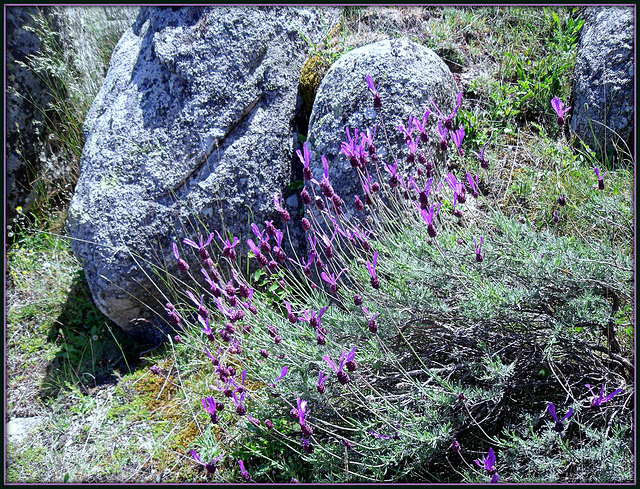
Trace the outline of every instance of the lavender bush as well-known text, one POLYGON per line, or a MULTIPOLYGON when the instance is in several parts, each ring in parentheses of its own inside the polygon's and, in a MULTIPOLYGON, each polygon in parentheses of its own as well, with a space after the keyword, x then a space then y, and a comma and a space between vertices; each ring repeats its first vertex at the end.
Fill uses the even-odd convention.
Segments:
MULTIPOLYGON (((624 310, 632 301, 630 256, 606 240, 558 233, 558 205, 569 208, 573 203, 563 195, 549 202, 548 222, 536 226, 507 216, 490 198, 493 182, 491 146, 465 151, 465 128, 455 124, 463 93, 453 114, 444 115, 432 104, 421 117, 397 128, 405 134, 406 149, 391 162, 379 160, 376 149, 385 143, 384 103, 373 76, 366 79, 379 120, 375 128, 346 128, 342 151, 363 191, 354 202, 344 202, 331 186, 331 170, 322 155, 313 155, 305 145, 298 155, 305 170, 312 158, 322 158, 325 170, 319 182, 306 170, 300 196, 306 209, 302 224, 310 245, 303 257, 285 249, 293 223, 280 195, 272 196, 281 222, 252 223, 249 260, 257 271, 252 273, 235 251, 239 239, 211 229, 204 235, 184 237, 173 247, 183 275, 170 278, 176 295, 167 299, 167 320, 179 330, 179 349, 201 357, 202 391, 193 394, 201 409, 202 435, 191 449, 194 470, 205 468, 211 478, 222 481, 381 482, 589 482, 622 481, 631 473, 631 408, 633 367, 623 353, 616 329, 624 310), (435 167, 425 136, 427 124, 437 124, 451 171, 435 167), (601 396, 594 395, 591 386, 601 387, 601 396), (418 161, 415 173, 405 171, 418 161)), ((596 206, 616 197, 607 194, 606 175, 598 169, 588 199, 596 206)), ((561 101, 554 99, 553 108, 563 120, 569 116, 561 101)))

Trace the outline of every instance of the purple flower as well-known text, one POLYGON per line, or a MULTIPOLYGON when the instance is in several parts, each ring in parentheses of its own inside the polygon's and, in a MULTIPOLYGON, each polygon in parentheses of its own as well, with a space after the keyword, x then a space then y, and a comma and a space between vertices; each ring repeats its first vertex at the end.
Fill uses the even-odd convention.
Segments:
POLYGON ((423 115, 422 123, 420 123, 419 119, 415 118, 413 119, 413 123, 415 127, 420 133, 420 139, 423 143, 427 143, 429 140, 427 129, 427 120, 431 112, 429 109, 426 109, 424 116, 423 115))
POLYGON ((464 156, 464 152, 462 148, 462 142, 465 136, 465 133, 464 126, 460 126, 458 130, 451 133, 451 137, 455 144, 457 148, 459 156, 464 156))
POLYGON ((446 152, 448 145, 447 140, 448 130, 446 127, 443 131, 442 125, 442 121, 438 121, 438 130, 441 138, 441 142, 440 147, 441 147, 441 151, 446 152))
POLYGON ((413 126, 413 119, 414 119, 412 114, 410 114, 409 117, 408 127, 404 128, 406 127, 401 123, 397 126, 397 129, 402 132, 405 136, 405 141, 407 142, 412 141, 412 134, 414 129, 413 126))
POLYGON ((210 243, 214 236, 212 232, 206 242, 203 242, 203 237, 201 234, 200 237, 199 244, 196 244, 194 241, 184 238, 183 243, 198 249, 201 259, 205 260, 210 258, 209 254, 205 248, 210 243))
POLYGON ((433 177, 429 178, 425 186, 424 190, 420 190, 418 186, 413 177, 410 177, 409 181, 413 186, 415 190, 418 194, 418 196, 420 203, 420 209, 424 210, 428 209, 428 197, 430 193, 431 187, 433 181, 433 177))
POLYGON ((604 190, 605 186, 604 185, 604 181, 603 177, 601 177, 599 168, 598 167, 594 165, 594 169, 598 179, 598 190, 604 190))
POLYGON ((309 454, 313 453, 314 449, 314 447, 309 443, 309 439, 308 439, 303 436, 302 438, 303 444, 303 449, 305 452, 305 453, 309 454))
POLYGON ((383 162, 383 164, 385 168, 389 173, 391 177, 389 181, 390 186, 393 188, 397 186, 399 182, 397 175, 397 168, 398 162, 396 157, 394 165, 387 165, 387 164, 383 162))
POLYGON ((243 390, 240 394, 240 395, 239 399, 235 392, 233 392, 233 399, 236 406, 236 410, 237 414, 241 416, 245 415, 247 411, 246 407, 242 404, 246 393, 247 392, 243 390))
POLYGON ((359 306, 363 304, 363 299, 361 295, 357 294, 355 294, 353 298, 354 304, 357 306, 359 306))
POLYGON ((561 127, 565 121, 564 115, 565 116, 567 112, 571 109, 571 107, 563 108, 564 104, 558 97, 554 97, 551 101, 552 106, 556 112, 558 116, 557 122, 561 127))
POLYGON ((285 253, 282 248, 283 233, 280 229, 275 229, 274 236, 275 234, 275 238, 277 245, 273 249, 274 254, 279 262, 283 263, 287 261, 287 257, 285 253))
POLYGON ((180 323, 180 317, 175 309, 175 307, 172 303, 167 303, 165 309, 167 311, 169 318, 169 322, 175 326, 179 325, 180 323))
POLYGON ((374 289, 380 289, 380 281, 376 275, 376 268, 378 256, 377 250, 374 254, 372 264, 367 259, 366 263, 371 278, 370 280, 371 284, 374 289))
POLYGON ((311 427, 306 423, 308 414, 308 411, 306 410, 307 402, 299 398, 297 399, 298 413, 298 417, 299 423, 302 429, 303 434, 308 437, 312 436, 313 431, 311 427))
MULTIPOLYGON (((436 205, 434 204, 428 211, 425 209, 418 209, 427 225, 427 231, 430 237, 433 238, 437 235, 437 232, 434 225, 434 220, 438 213, 443 203, 440 204, 435 212, 436 205), (434 210, 435 214, 434 216, 434 210)), ((415 207, 418 207, 417 202, 415 207)))
POLYGON ((474 151, 473 152, 478 158, 480 162, 481 168, 488 169, 489 165, 488 159, 485 159, 484 154, 487 143, 488 145, 488 140, 482 148, 480 154, 474 151))
POLYGON ((217 424, 218 422, 218 416, 217 411, 222 410, 217 407, 215 399, 211 396, 206 397, 202 399, 203 404, 207 412, 209 413, 212 423, 217 424))
POLYGON ((461 451, 461 446, 459 442, 457 440, 453 439, 453 441, 451 447, 456 453, 460 453, 461 451))
POLYGON ((288 312, 288 317, 289 321, 293 324, 297 324, 298 320, 297 316, 292 312, 292 308, 290 303, 289 302, 285 300, 284 302, 288 312))
POLYGON ((368 320, 368 327, 371 333, 375 334, 378 330, 378 327, 376 321, 377 316, 378 318, 379 312, 374 314, 374 315, 371 314, 366 307, 362 306, 362 309, 366 316, 368 320))
POLYGON ((613 392, 607 396, 604 396, 605 384, 602 385, 601 391, 599 396, 596 396, 592 388, 588 383, 586 386, 594 397, 591 400, 591 407, 599 407, 606 402, 610 400, 616 395, 624 391, 622 389, 618 389, 613 392))
POLYGON ((330 285, 330 291, 333 293, 337 293, 338 287, 337 281, 342 274, 349 269, 345 268, 339 272, 337 276, 332 272, 330 275, 325 272, 321 272, 321 278, 325 281, 330 285))
POLYGON ((244 463, 242 460, 238 460, 238 462, 241 472, 242 479, 248 482, 249 481, 251 480, 251 476, 245 469, 244 463))
POLYGON ((288 371, 288 367, 286 366, 284 366, 282 370, 280 375, 275 379, 274 384, 277 382, 278 382, 284 378, 287 375, 288 371))
POLYGON ((178 250, 177 245, 174 241, 173 245, 173 249, 174 255, 178 263, 178 266, 180 270, 184 271, 188 271, 189 267, 185 260, 181 259, 178 250))
POLYGON ((377 86, 374 85, 373 78, 368 73, 366 76, 366 82, 370 90, 373 94, 374 98, 374 102, 373 103, 374 109, 378 110, 382 108, 382 104, 380 96, 378 91, 380 84, 379 82, 377 86))
POLYGON ((282 218, 285 223, 288 223, 291 219, 289 212, 283 207, 282 195, 278 193, 274 193, 273 199, 275 208, 280 212, 282 218))
POLYGON ((441 121, 444 121, 445 128, 449 130, 453 130, 453 121, 460 107, 462 98, 463 92, 460 92, 457 97, 457 104, 453 112, 449 116, 445 116, 436 105, 432 99, 430 99, 431 104, 432 104, 440 116, 441 121))
POLYGON ((483 256, 481 252, 481 247, 483 242, 483 238, 481 235, 479 245, 475 237, 474 238, 475 249, 476 257, 476 261, 478 262, 482 262, 483 260, 483 256))
POLYGON ((198 311, 199 315, 205 318, 209 317, 209 313, 205 306, 203 304, 204 298, 204 294, 201 295, 201 297, 200 301, 197 300, 191 291, 187 290, 186 292, 187 294, 195 305, 198 306, 198 311))
POLYGON ((487 457, 481 462, 477 459, 473 461, 480 467, 485 469, 489 475, 493 476, 491 482, 493 483, 497 482, 499 475, 498 477, 497 471, 495 465, 496 460, 496 456, 492 448, 490 446, 487 457))
POLYGON ((191 450, 191 454, 196 463, 205 467, 205 468, 209 474, 214 474, 216 470, 216 463, 222 459, 224 455, 221 455, 211 462, 207 463, 202 462, 201 458, 195 450, 191 450))
POLYGON ((324 355, 323 358, 331 367, 336 373, 339 382, 344 385, 351 381, 348 375, 343 369, 345 361, 353 361, 355 356, 355 352, 356 348, 354 347, 345 357, 346 350, 343 350, 342 354, 341 354, 339 366, 337 368, 336 366, 328 355, 324 355))
POLYGON ((553 217, 553 222, 558 224, 559 220, 558 210, 555 210, 553 217))
POLYGON ((358 167, 360 163, 360 147, 357 142, 358 138, 358 130, 356 127, 354 130, 354 138, 351 137, 351 135, 348 125, 345 128, 347 135, 348 143, 343 141, 341 145, 341 152, 346 155, 349 159, 351 166, 354 168, 358 167))
POLYGON ((464 204, 466 201, 465 192, 465 188, 462 182, 457 181, 456 177, 450 172, 445 179, 445 180, 454 191, 454 201, 457 200, 460 204, 464 204))
POLYGON ((296 152, 298 156, 303 164, 303 178, 306 180, 312 180, 312 173, 310 167, 310 162, 311 154, 308 148, 307 141, 303 145, 303 153, 298 149, 296 152))
POLYGON ((323 154, 321 155, 321 159, 323 163, 324 171, 323 177, 319 184, 324 196, 330 198, 333 196, 334 192, 329 180, 329 171, 328 162, 323 154))
POLYGON ((324 375, 322 371, 320 369, 319 374, 319 379, 317 383, 316 384, 317 389, 320 394, 322 394, 326 391, 326 387, 322 384, 328 379, 329 375, 324 375))
MULTIPOLYGON (((415 162, 415 152, 417 151, 418 147, 418 142, 416 141, 408 141, 407 144, 409 151, 409 155, 407 156, 407 160, 410 164, 415 162)), ((418 171, 420 172, 421 170, 419 167, 418 171)))
POLYGON ((562 194, 558 199, 558 204, 561 206, 565 206, 566 204, 566 198, 564 194, 562 194))
POLYGON ((232 260, 234 260, 238 257, 234 248, 239 243, 239 239, 237 237, 233 236, 233 245, 229 239, 224 240, 220 235, 216 229, 215 233, 217 234, 218 238, 223 244, 223 248, 222 255, 232 260))
POLYGON ((321 325, 321 318, 328 308, 328 306, 322 308, 317 312, 310 310, 304 310, 303 315, 300 319, 300 321, 304 321, 309 322, 309 325, 315 329, 320 329, 321 325))
POLYGON ((472 194, 475 199, 477 199, 479 195, 478 178, 477 174, 474 182, 474 180, 470 173, 467 173, 467 178, 472 190, 472 194))
POLYGON ((568 412, 559 422, 556 412, 554 404, 550 402, 548 406, 548 409, 554 419, 556 423, 554 429, 556 431, 559 433, 563 431, 564 429, 562 422, 569 418, 573 413, 573 409, 570 407, 568 412))
POLYGON ((255 244, 252 239, 248 239, 247 242, 251 250, 254 254, 257 260, 260 264, 262 267, 267 266, 268 262, 268 259, 262 254, 260 250, 255 244))

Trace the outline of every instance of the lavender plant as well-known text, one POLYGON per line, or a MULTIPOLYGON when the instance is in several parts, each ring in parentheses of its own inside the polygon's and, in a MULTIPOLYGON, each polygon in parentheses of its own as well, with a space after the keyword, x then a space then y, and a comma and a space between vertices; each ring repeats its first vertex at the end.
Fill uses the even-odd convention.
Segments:
MULTIPOLYGON (((522 454, 513 451, 528 446, 521 428, 548 408, 556 423, 540 423, 532 430, 535 440, 556 440, 564 452, 575 457, 585 433, 607 440, 612 422, 628 416, 632 367, 617 344, 615 324, 621 303, 630 303, 630 258, 604 241, 556 235, 551 227, 540 231, 506 216, 479 192, 480 180, 467 172, 468 188, 462 176, 438 174, 425 133, 432 112, 427 108, 421 121, 411 116, 404 132, 411 174, 400 170, 396 154, 392 166, 377 158, 377 128, 347 128, 342 150, 363 190, 364 202, 356 197, 353 210, 334 191, 327 159, 320 155, 325 170, 319 182, 309 170, 313 155, 306 144, 298 154, 305 171, 301 198, 306 210, 302 224, 310 245, 306 256, 287 256, 283 245, 293 223, 280 195, 273 198, 281 223, 252 224, 253 237, 247 240, 256 273, 241 271, 234 248, 239 238, 223 239, 216 229, 198 242, 186 237, 183 243, 198 250, 199 263, 187 264, 173 244, 181 274, 177 297, 167 298, 167 321, 180 328, 181 347, 196 350, 204 357, 202 376, 207 379, 201 423, 216 425, 195 444, 216 445, 228 455, 209 464, 193 454, 195 462, 225 480, 329 482, 362 481, 428 482, 479 481, 488 474, 493 482, 522 480, 522 454), (621 386, 610 395, 589 398, 582 386, 606 381, 621 386), (562 421, 555 414, 555 404, 565 405, 572 404, 562 421), (223 246, 221 254, 209 249, 215 232, 223 246), (202 286, 189 271, 200 268, 207 282, 202 286), (286 451, 296 453, 297 463, 281 457, 286 451), (235 409, 225 409, 225 399, 232 399, 235 409), (594 410, 607 402, 604 413, 594 410), (566 431, 561 423, 572 417, 566 431), (500 458, 500 476, 494 466, 500 458)), ((455 111, 446 117, 436 106, 442 151, 447 151, 450 139, 458 151, 448 156, 468 165, 463 147, 464 128, 454 125, 463 97, 459 94, 455 111)), ((485 147, 471 160, 489 187, 493 177, 485 147)), ((384 104, 371 76, 366 79, 382 128, 384 104)), ((572 480, 554 464, 551 480, 572 480)), ((529 471, 530 480, 545 481, 536 471, 529 471)), ((536 456, 542 457, 544 444, 536 442, 536 456)), ((630 425, 619 422, 621 432, 630 425)))

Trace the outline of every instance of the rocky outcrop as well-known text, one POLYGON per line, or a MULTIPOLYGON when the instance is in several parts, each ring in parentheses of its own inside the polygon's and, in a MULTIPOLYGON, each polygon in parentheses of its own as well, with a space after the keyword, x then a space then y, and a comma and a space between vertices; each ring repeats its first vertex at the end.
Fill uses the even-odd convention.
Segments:
POLYGON ((38 107, 45 107, 53 100, 45 83, 31 70, 22 63, 28 62, 28 57, 38 53, 40 49, 40 38, 28 28, 35 26, 32 16, 37 13, 36 7, 6 7, 6 73, 7 77, 6 108, 6 153, 5 172, 6 217, 9 227, 16 214, 16 207, 21 206, 26 211, 33 205, 34 196, 30 196, 31 184, 41 165, 40 156, 47 134, 43 134, 44 129, 43 124, 44 116, 38 111, 38 107))
POLYGON ((624 147, 624 141, 632 151, 635 119, 634 80, 635 73, 634 40, 634 8, 629 6, 599 6, 585 8, 585 22, 582 29, 575 70, 573 113, 571 124, 573 131, 596 152, 600 153, 615 145, 624 147))
POLYGON ((138 7, 31 7, 11 6, 6 9, 7 69, 6 178, 5 182, 7 218, 9 224, 15 216, 15 209, 19 206, 28 211, 39 198, 50 198, 53 191, 66 191, 71 196, 72 185, 77 177, 78 157, 68 152, 70 144, 61 144, 61 138, 73 139, 58 112, 73 113, 77 123, 81 120, 89 104, 83 97, 90 99, 97 93, 104 79, 110 54, 109 46, 113 46, 124 30, 132 24, 137 14, 138 7))
MULTIPOLYGON (((308 55, 308 47, 301 34, 318 43, 323 33, 321 14, 331 23, 337 20, 338 9, 283 7, 160 7, 144 7, 132 29, 126 32, 116 47, 105 82, 85 121, 86 144, 83 152, 81 175, 69 210, 68 227, 74 252, 81 260, 95 302, 102 312, 124 329, 135 333, 142 317, 166 326, 165 299, 162 281, 148 275, 144 260, 166 267, 168 274, 179 275, 171 244, 178 241, 183 259, 195 259, 197 251, 181 244, 184 237, 198 241, 200 235, 214 231, 239 237, 238 257, 247 258, 241 248, 248 237, 248 223, 280 218, 273 204, 273 193, 284 193, 292 178, 293 142, 293 121, 301 69, 308 55)), ((217 237, 210 249, 222 248, 217 237)), ((199 266, 193 274, 201 276, 199 266)))
MULTIPOLYGON (((400 123, 408 127, 410 114, 422 121, 426 109, 435 110, 430 103, 431 98, 446 115, 454 111, 459 90, 447 65, 430 49, 409 41, 399 39, 381 41, 361 47, 346 54, 333 64, 324 77, 317 93, 310 119, 308 139, 309 147, 314 154, 311 165, 316 180, 320 181, 323 173, 322 154, 328 160, 331 185, 348 207, 352 207, 356 193, 362 195, 358 178, 347 156, 340 152, 342 142, 347 140, 345 128, 349 126, 352 138, 356 127, 361 133, 378 125, 375 141, 378 157, 386 163, 393 164, 397 155, 399 173, 410 174, 410 169, 419 164, 416 157, 415 163, 407 163, 408 150, 403 133, 396 128, 400 123), (373 95, 364 79, 371 74, 382 101, 381 111, 391 146, 387 147, 385 134, 373 105, 373 95)), ((430 143, 421 147, 425 157, 436 165, 444 164, 444 156, 440 149, 440 137, 437 131, 437 115, 430 115, 427 121, 430 143)), ((414 131, 414 140, 419 136, 414 131)))

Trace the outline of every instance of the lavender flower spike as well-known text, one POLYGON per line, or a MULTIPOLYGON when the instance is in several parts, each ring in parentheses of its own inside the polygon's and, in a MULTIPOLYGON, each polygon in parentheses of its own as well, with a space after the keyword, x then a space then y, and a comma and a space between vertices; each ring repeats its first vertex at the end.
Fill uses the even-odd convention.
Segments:
MULTIPOLYGON (((435 218, 439 212, 442 205, 441 202, 434 216, 434 212, 436 205, 434 204, 428 211, 424 209, 419 209, 424 220, 427 224, 427 231, 430 237, 433 238, 438 234, 433 223, 435 218)), ((416 208, 419 205, 416 203, 416 208)))
POLYGON ((481 168, 486 169, 488 169, 489 165, 488 159, 485 159, 484 154, 487 143, 488 145, 488 140, 482 148, 480 154, 474 151, 473 152, 478 158, 480 162, 481 168))
POLYGON ((209 254, 205 248, 210 243, 214 236, 212 232, 206 242, 203 242, 203 237, 204 236, 200 235, 199 245, 193 241, 186 238, 183 241, 183 243, 198 249, 200 256, 204 261, 210 258, 209 254))
POLYGON ((322 394, 326 391, 326 387, 322 384, 328 379, 329 375, 324 375, 322 371, 320 369, 319 374, 319 379, 316 385, 317 389, 320 394, 322 394))
POLYGON ((238 462, 241 472, 242 479, 248 482, 249 481, 251 480, 251 475, 247 472, 245 468, 244 463, 242 460, 238 460, 238 462))
POLYGON ((442 125, 442 121, 438 121, 438 130, 441 137, 441 141, 440 148, 441 146, 441 151, 446 152, 448 145, 447 140, 448 130, 446 127, 443 131, 442 125))
POLYGON ((591 401, 591 407, 599 407, 610 400, 616 395, 624 391, 622 389, 618 389, 613 392, 605 397, 604 392, 606 384, 602 385, 601 391, 599 396, 596 396, 592 388, 588 383, 586 386, 590 391, 593 396, 594 396, 591 401))
POLYGON ((339 368, 336 366, 328 355, 324 355, 323 358, 332 368, 336 372, 338 380, 342 385, 347 384, 350 380, 349 376, 343 369, 344 362, 345 358, 345 351, 343 350, 340 360, 339 368))
POLYGON ((556 412, 555 407, 553 403, 549 403, 548 409, 554 419, 556 423, 554 429, 556 431, 559 433, 563 431, 564 429, 562 422, 571 417, 573 413, 573 409, 570 407, 568 412, 559 422, 556 412))
POLYGON ((481 235, 480 239, 480 243, 478 244, 475 237, 474 238, 475 249, 476 257, 476 261, 480 263, 481 262, 483 261, 483 256, 481 252, 481 247, 483 242, 483 238, 481 235))
POLYGON ((174 255, 178 263, 178 267, 183 271, 188 271, 189 267, 185 260, 180 258, 177 245, 174 241, 173 245, 173 249, 174 255))
POLYGON ((191 450, 191 454, 194 461, 200 465, 204 466, 209 474, 214 474, 216 470, 216 463, 222 459, 224 455, 221 455, 211 462, 207 463, 203 462, 198 454, 195 450, 191 450))
POLYGON ((496 460, 496 456, 492 448, 490 446, 487 457, 481 462, 477 459, 473 461, 480 467, 485 469, 489 475, 493 475, 491 482, 495 484, 498 480, 499 475, 498 474, 495 465, 496 460))
POLYGON ((561 127, 565 121, 565 114, 573 107, 564 108, 564 104, 558 97, 554 97, 551 101, 552 106, 556 112, 558 116, 557 122, 561 127))
POLYGON ((467 179, 472 189, 472 194, 475 199, 477 199, 479 195, 478 178, 477 174, 474 182, 474 180, 470 173, 467 173, 467 179))
POLYGON ((433 106, 439 114, 441 119, 444 123, 445 127, 449 130, 453 130, 453 121, 460 107, 462 98, 463 92, 460 92, 457 97, 457 104, 453 112, 449 116, 445 116, 436 105, 434 101, 431 98, 430 101, 433 106))
POLYGON ((303 153, 298 149, 296 152, 298 156, 303 164, 303 178, 306 180, 312 180, 312 173, 310 168, 310 164, 311 154, 308 148, 308 143, 305 141, 303 144, 303 153))
POLYGON ((594 169, 598 179, 598 190, 604 190, 605 186, 604 185, 604 180, 602 176, 601 178, 600 172, 598 167, 594 165, 594 169))
POLYGON ((368 73, 366 77, 366 82, 370 90, 373 94, 374 98, 374 104, 373 102, 374 109, 378 110, 382 108, 382 104, 380 95, 379 95, 378 91, 380 84, 376 86, 374 85, 373 78, 368 73))
POLYGON ((371 277, 371 284, 374 289, 380 289, 380 281, 376 274, 376 268, 378 256, 378 251, 374 252, 373 263, 371 263, 367 260, 366 262, 369 273, 371 277))
POLYGON ((454 131, 451 133, 451 137, 455 144, 457 148, 459 156, 464 156, 464 152, 462 148, 462 142, 465 136, 465 133, 464 126, 460 126, 459 130, 454 131))
POLYGON ((280 375, 275 379, 274 383, 279 381, 281 380, 287 375, 288 371, 288 367, 286 366, 284 366, 282 370, 280 375))
POLYGON ((328 162, 324 155, 321 155, 321 159, 323 163, 324 168, 324 172, 323 177, 319 184, 320 187, 325 197, 330 198, 333 196, 334 192, 329 180, 329 171, 328 162))

